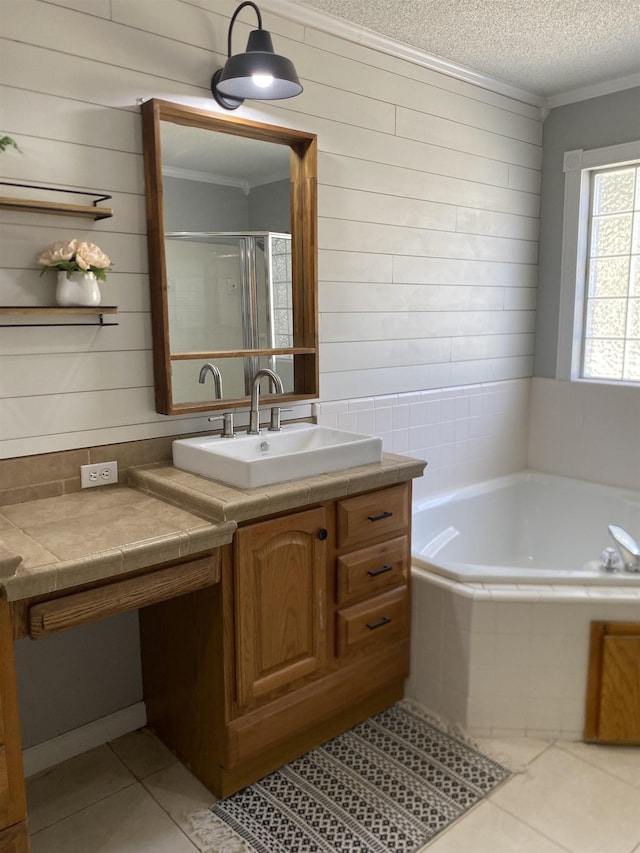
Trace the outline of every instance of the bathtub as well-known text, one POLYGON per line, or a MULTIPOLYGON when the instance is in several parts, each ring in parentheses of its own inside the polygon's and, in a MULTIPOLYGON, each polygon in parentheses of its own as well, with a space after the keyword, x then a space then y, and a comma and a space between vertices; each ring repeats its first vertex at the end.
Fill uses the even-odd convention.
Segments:
POLYGON ((589 654, 590 624, 595 621, 640 622, 640 575, 622 571, 612 574, 600 570, 599 554, 613 543, 606 526, 613 523, 625 528, 636 540, 640 534, 640 493, 534 472, 522 472, 416 502, 413 514, 412 561, 411 669, 404 693, 474 737, 526 737, 582 739, 589 654))
POLYGON ((602 571, 599 557, 604 548, 615 545, 607 529, 610 523, 626 529, 634 539, 640 538, 640 492, 633 492, 557 476, 524 471, 433 497, 413 506, 412 565, 462 583, 534 584, 625 585, 640 584, 640 574, 621 570, 615 573, 602 571))

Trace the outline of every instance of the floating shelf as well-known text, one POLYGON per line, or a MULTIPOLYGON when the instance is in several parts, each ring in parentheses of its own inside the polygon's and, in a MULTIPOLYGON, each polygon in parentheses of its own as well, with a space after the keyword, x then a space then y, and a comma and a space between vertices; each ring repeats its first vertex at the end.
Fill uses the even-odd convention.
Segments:
POLYGON ((0 181, 0 185, 17 187, 36 190, 87 196, 96 198, 92 205, 85 205, 56 202, 0 196, 0 209, 17 210, 39 213, 91 218, 97 220, 113 217, 113 209, 106 207, 97 207, 98 202, 109 200, 112 196, 102 194, 44 186, 40 186, 4 181, 0 181))
POLYGON ((76 306, 72 307, 44 306, 0 306, 0 315, 28 315, 39 314, 63 316, 72 314, 89 315, 96 317, 97 322, 57 323, 14 323, 0 324, 0 327, 24 327, 87 326, 91 325, 108 326, 116 326, 120 324, 104 322, 103 314, 118 314, 118 306, 101 306, 87 307, 76 306))
POLYGON ((0 197, 0 209, 17 210, 39 213, 90 218, 97 220, 113 217, 113 208, 100 208, 88 205, 78 205, 19 199, 0 197))

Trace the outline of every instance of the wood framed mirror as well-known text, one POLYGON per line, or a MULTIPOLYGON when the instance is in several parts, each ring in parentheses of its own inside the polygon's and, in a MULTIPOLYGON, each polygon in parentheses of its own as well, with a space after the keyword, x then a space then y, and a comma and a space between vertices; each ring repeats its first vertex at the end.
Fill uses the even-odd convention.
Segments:
POLYGON ((152 98, 141 106, 145 176, 156 411, 169 415, 248 406, 252 378, 260 367, 270 367, 283 378, 284 394, 278 395, 278 403, 318 397, 317 218, 317 143, 313 134, 225 116, 152 98), (221 382, 212 382, 208 372, 218 373, 221 382))

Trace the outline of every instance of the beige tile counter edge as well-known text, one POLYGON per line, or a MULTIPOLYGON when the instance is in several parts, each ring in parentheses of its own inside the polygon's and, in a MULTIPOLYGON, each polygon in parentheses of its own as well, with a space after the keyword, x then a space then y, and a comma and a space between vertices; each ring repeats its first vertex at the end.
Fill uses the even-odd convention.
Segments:
POLYGON ((318 501, 334 499, 407 481, 421 476, 426 465, 425 461, 399 455, 384 453, 382 461, 326 474, 250 489, 241 489, 178 469, 166 462, 129 471, 130 482, 137 488, 188 511, 217 522, 230 521, 241 522, 280 512, 296 509, 318 501))
POLYGON ((0 531, 0 594, 9 601, 47 594, 93 582, 110 579, 140 569, 189 556, 230 543, 237 526, 233 521, 213 523, 134 489, 105 487, 102 499, 93 495, 84 500, 81 494, 40 499, 0 509, 5 523, 0 531), (99 500, 100 512, 93 514, 81 511, 99 500), (93 527, 101 524, 100 535, 92 539, 93 527), (56 519, 44 521, 43 516, 56 519))
MULTIPOLYGON (((177 469, 165 463, 130 470, 129 477, 132 488, 105 489, 101 496, 96 494, 51 497, 2 508, 7 517, 0 533, 0 591, 10 601, 46 594, 113 577, 230 543, 239 522, 299 508, 323 500, 329 500, 406 481, 422 475, 426 462, 392 454, 384 454, 382 461, 337 472, 253 489, 242 490, 177 469), (74 510, 89 522, 91 515, 81 513, 93 502, 103 515, 109 513, 119 520, 118 507, 123 516, 136 507, 168 528, 159 534, 118 542, 114 525, 114 546, 90 548, 71 554, 56 553, 55 533, 65 533, 65 518, 57 519, 65 502, 74 502, 74 510), (3 536, 10 540, 12 536, 22 543, 27 543, 39 557, 39 561, 2 542, 3 536), (184 514, 193 514, 193 524, 185 526, 184 514), (175 508, 175 519, 172 524, 171 506, 175 508)), ((107 523, 103 536, 109 539, 111 529, 107 523)))

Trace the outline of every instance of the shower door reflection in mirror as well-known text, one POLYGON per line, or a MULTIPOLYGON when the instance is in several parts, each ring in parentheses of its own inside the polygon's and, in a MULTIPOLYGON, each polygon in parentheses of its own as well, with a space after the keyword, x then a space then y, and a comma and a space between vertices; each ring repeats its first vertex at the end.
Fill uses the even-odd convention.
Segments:
MULTIPOLYGON (((172 363, 172 384, 176 403, 211 399, 210 378, 202 385, 198 380, 202 362, 178 358, 180 353, 217 350, 229 353, 251 350, 284 349, 293 347, 293 312, 291 258, 291 236, 284 233, 258 232, 235 233, 223 232, 175 232, 166 234, 165 242, 170 346, 174 359, 172 363)), ((293 359, 291 355, 274 353, 264 356, 219 358, 215 363, 221 373, 225 397, 239 397, 250 394, 252 377, 259 368, 268 367, 277 372, 283 380, 285 392, 293 392, 293 359)))

